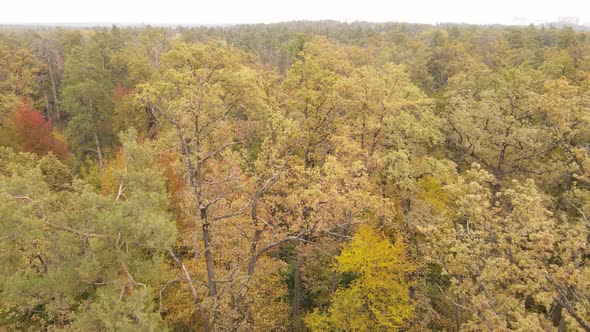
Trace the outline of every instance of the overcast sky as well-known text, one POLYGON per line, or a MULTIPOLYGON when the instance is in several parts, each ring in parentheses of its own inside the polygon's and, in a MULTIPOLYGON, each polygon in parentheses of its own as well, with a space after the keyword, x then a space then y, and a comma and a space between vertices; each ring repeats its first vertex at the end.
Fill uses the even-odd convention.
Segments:
POLYGON ((266 23, 296 20, 311 20, 330 19, 344 21, 362 20, 379 22, 388 21, 426 23, 448 22, 485 24, 490 23, 513 24, 538 23, 542 21, 553 22, 560 17, 578 17, 581 23, 590 24, 590 0, 485 0, 354 0, 281 0, 148 0, 2 0, 0 8, 0 23, 8 24, 17 23, 159 23, 193 24, 266 23))

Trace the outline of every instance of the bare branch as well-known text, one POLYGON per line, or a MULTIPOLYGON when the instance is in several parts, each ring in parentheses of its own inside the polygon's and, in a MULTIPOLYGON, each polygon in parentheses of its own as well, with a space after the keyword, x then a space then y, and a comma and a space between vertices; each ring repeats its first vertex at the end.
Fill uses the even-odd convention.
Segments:
POLYGON ((163 293, 167 288, 169 286, 174 283, 179 281, 178 277, 165 283, 159 292, 159 311, 158 311, 161 315, 162 307, 162 301, 163 293))
POLYGON ((138 282, 137 282, 129 272, 125 264, 123 264, 123 269, 127 276, 134 285, 138 286, 142 286, 143 288, 147 288, 146 284, 138 282))
POLYGON ((232 174, 225 178, 220 180, 214 181, 202 181, 202 184, 204 185, 213 186, 211 185, 216 185, 233 181, 238 180, 235 176, 235 175, 232 174))
POLYGON ((251 205, 252 201, 252 199, 249 199, 244 206, 237 211, 232 213, 230 213, 209 219, 210 222, 226 219, 230 218, 244 214, 247 208, 251 205))
POLYGON ((101 286, 109 284, 108 282, 96 281, 80 280, 83 282, 87 284, 92 285, 101 286))
POLYGON ((83 232, 67 226, 56 225, 54 224, 46 223, 45 225, 52 228, 59 230, 62 230, 74 233, 88 238, 93 237, 100 238, 104 238, 107 236, 100 234, 83 232))
POLYGON ((19 232, 12 233, 8 235, 1 237, 0 236, 0 241, 16 238, 23 234, 24 233, 23 231, 19 231, 19 232))
POLYGON ((288 236, 274 242, 270 243, 263 247, 257 252, 255 256, 255 260, 258 260, 258 258, 271 249, 280 245, 287 242, 294 241, 301 241, 305 242, 305 239, 302 237, 309 232, 308 230, 304 230, 296 235, 290 236, 288 236))
POLYGON ((232 188, 232 189, 227 191, 220 194, 214 199, 207 204, 206 203, 205 208, 207 208, 213 205, 219 201, 220 200, 229 195, 234 193, 239 190, 247 186, 248 185, 247 183, 240 186, 232 188))
POLYGON ((205 332, 210 331, 209 326, 209 322, 206 315, 201 303, 198 293, 194 287, 193 282, 188 271, 185 266, 179 258, 175 254, 174 252, 170 247, 169 252, 174 261, 180 265, 183 272, 188 285, 198 309, 203 323, 203 328, 205 332))
POLYGON ((236 142, 232 142, 224 144, 206 155, 201 161, 201 163, 203 163, 209 159, 213 158, 214 157, 221 152, 226 148, 230 146, 231 146, 243 143, 240 141, 234 141, 236 142))
POLYGON ((590 228, 590 223, 587 217, 583 211, 583 210, 573 203, 568 199, 566 199, 568 203, 572 205, 580 214, 583 218, 587 228, 590 228))
POLYGON ((347 235, 341 234, 334 232, 333 232, 329 230, 322 230, 323 233, 327 233, 327 234, 343 238, 347 239, 351 239, 352 237, 347 235))
POLYGON ((27 200, 32 202, 32 200, 29 196, 25 195, 16 195, 12 196, 12 198, 17 199, 22 199, 27 200))
POLYGON ((563 289, 548 273, 544 272, 545 278, 552 284, 553 284, 559 296, 555 296, 554 299, 556 301, 564 307, 572 317, 573 317, 583 330, 590 332, 590 323, 586 321, 579 315, 574 307, 568 299, 567 294, 563 289))
POLYGON ((291 241, 304 241, 306 240, 302 237, 310 231, 308 230, 304 230, 296 235, 288 236, 274 242, 270 243, 263 247, 255 253, 255 247, 257 239, 253 240, 254 242, 251 250, 251 256, 248 265, 248 275, 252 276, 257 262, 260 257, 269 250, 282 244, 291 241))
POLYGON ((116 197, 115 202, 117 202, 122 194, 125 188, 124 186, 123 188, 123 180, 121 179, 118 189, 118 192, 116 197))

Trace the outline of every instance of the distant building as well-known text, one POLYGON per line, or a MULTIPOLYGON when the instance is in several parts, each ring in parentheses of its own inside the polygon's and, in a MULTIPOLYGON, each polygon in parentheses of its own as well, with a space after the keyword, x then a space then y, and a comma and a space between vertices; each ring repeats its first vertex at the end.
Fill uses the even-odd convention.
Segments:
POLYGON ((573 25, 579 25, 580 20, 579 17, 559 17, 558 19, 558 23, 568 24, 573 25))

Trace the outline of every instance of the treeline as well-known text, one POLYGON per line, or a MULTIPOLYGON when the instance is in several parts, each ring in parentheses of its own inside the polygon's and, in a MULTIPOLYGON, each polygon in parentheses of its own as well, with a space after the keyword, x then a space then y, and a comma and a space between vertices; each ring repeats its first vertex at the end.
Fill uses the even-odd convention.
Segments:
POLYGON ((9 330, 142 331, 500 331, 590 331, 590 33, 567 28, 450 26, 357 23, 345 24, 327 21, 205 28, 123 28, 2 30, 0 45, 0 325, 9 330))

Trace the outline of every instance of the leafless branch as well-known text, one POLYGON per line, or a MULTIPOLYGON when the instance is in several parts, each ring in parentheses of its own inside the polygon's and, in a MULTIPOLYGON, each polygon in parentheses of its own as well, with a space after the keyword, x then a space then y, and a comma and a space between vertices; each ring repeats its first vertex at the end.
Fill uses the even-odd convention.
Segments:
POLYGON ((224 144, 219 147, 206 155, 201 161, 203 163, 209 159, 213 158, 214 157, 221 152, 226 148, 233 145, 241 144, 243 142, 239 141, 234 141, 236 142, 232 142, 224 144))
POLYGON ((118 201, 123 192, 125 188, 124 186, 123 188, 123 180, 121 179, 118 189, 118 192, 116 197, 115 202, 118 201))
POLYGON ((138 286, 142 286, 143 288, 147 288, 146 284, 138 282, 137 282, 129 272, 125 264, 123 264, 123 269, 129 279, 134 285, 138 286))
POLYGON ((162 307, 162 303, 163 293, 167 288, 169 286, 174 283, 179 281, 178 277, 165 283, 159 292, 159 312, 161 315, 162 307))
POLYGON ((58 225, 47 223, 45 225, 52 228, 60 230, 62 230, 74 233, 88 238, 92 237, 99 238, 103 238, 106 236, 105 235, 93 233, 89 233, 83 232, 67 226, 58 225))
POLYGON ((197 292, 194 287, 193 282, 188 271, 182 261, 177 257, 172 249, 169 249, 169 252, 174 261, 179 264, 183 272, 188 285, 198 309, 203 323, 203 327, 205 332, 210 331, 209 326, 209 322, 202 306, 201 301, 197 292))
POLYGON ((573 203, 568 199, 566 199, 568 203, 574 207, 580 214, 583 218, 587 228, 590 228, 590 222, 589 222, 587 217, 583 211, 583 210, 573 203))

